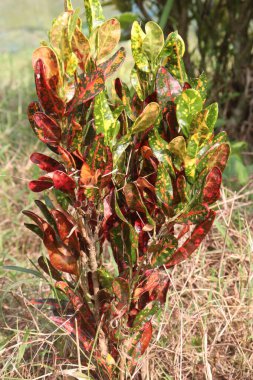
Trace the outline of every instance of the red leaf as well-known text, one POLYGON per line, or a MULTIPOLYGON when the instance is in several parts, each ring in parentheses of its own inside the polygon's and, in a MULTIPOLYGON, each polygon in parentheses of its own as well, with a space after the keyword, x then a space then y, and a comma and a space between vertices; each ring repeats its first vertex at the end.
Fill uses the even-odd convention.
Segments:
POLYGON ((52 181, 48 178, 48 180, 39 180, 41 179, 30 181, 29 184, 29 189, 34 192, 41 192, 48 189, 52 187, 53 185, 52 181))
POLYGON ((63 161, 64 161, 68 168, 71 169, 76 168, 76 164, 74 159, 71 153, 69 152, 64 148, 60 146, 58 148, 58 152, 61 156, 63 161))
POLYGON ((197 226, 193 231, 190 237, 185 242, 172 256, 166 265, 167 268, 178 264, 188 258, 199 246, 208 233, 211 228, 215 218, 215 212, 211 210, 206 220, 197 226))
POLYGON ((92 99, 99 93, 104 89, 104 75, 102 70, 98 69, 97 71, 93 71, 91 74, 87 74, 82 79, 81 77, 80 81, 77 86, 76 93, 73 99, 68 103, 67 108, 67 113, 68 113, 72 112, 74 108, 80 104, 86 103, 87 102, 92 99))
POLYGON ((206 178, 204 187, 203 192, 203 202, 208 203, 206 204, 211 204, 217 201, 220 197, 220 190, 222 179, 222 175, 221 171, 218 167, 214 167, 209 173, 206 178))
POLYGON ((40 153, 33 153, 30 158, 31 161, 35 164, 39 166, 40 168, 41 169, 47 172, 52 172, 56 170, 58 170, 65 171, 65 170, 64 166, 57 161, 52 158, 40 153))
POLYGON ((55 171, 53 174, 53 179, 54 187, 59 190, 60 190, 65 193, 73 193, 74 189, 76 188, 76 184, 74 180, 69 176, 65 173, 61 171, 55 171))
POLYGON ((33 118, 36 125, 36 132, 41 141, 47 144, 49 144, 55 146, 59 145, 59 144, 61 140, 61 129, 54 119, 41 112, 38 112, 34 114, 33 118))
POLYGON ((146 322, 143 328, 142 334, 140 340, 139 339, 140 347, 140 352, 142 356, 148 347, 150 343, 152 336, 152 331, 153 333, 152 326, 152 325, 150 321, 149 321, 147 322, 146 322))
POLYGON ((181 86, 177 80, 173 77, 165 67, 160 67, 157 74, 156 83, 156 88, 157 92, 158 102, 163 108, 163 112, 164 112, 168 109, 167 105, 169 101, 174 101, 176 96, 180 93, 182 92, 182 90, 181 86))
POLYGON ((46 224, 44 226, 44 237, 43 241, 48 251, 51 264, 53 265, 53 267, 60 271, 72 274, 77 274, 77 261, 75 257, 57 242, 56 236, 54 231, 50 225, 46 224))
POLYGON ((38 59, 34 65, 35 79, 36 88, 38 97, 41 105, 45 112, 49 114, 63 115, 65 111, 65 104, 58 96, 50 85, 47 79, 46 71, 45 66, 42 60, 38 59))
POLYGON ((58 232, 60 237, 62 241, 70 250, 74 252, 77 257, 79 257, 80 251, 79 239, 78 238, 76 228, 74 231, 74 226, 62 212, 58 210, 52 210, 52 214, 56 222, 58 232))

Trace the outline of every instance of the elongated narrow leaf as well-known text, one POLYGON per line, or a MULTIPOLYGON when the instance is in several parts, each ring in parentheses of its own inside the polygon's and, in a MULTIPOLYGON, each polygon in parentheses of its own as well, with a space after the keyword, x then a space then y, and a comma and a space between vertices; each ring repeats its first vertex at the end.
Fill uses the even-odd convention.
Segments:
POLYGON ((160 108, 158 104, 154 102, 152 102, 147 105, 140 116, 137 118, 132 127, 131 134, 142 132, 146 130, 150 127, 154 125, 158 118, 160 113, 160 108))
POLYGON ((160 203, 166 203, 164 204, 169 205, 172 203, 173 199, 173 190, 172 181, 169 172, 170 170, 165 162, 161 162, 158 167, 157 174, 156 186, 155 187, 156 195, 160 203))
POLYGON ((213 132, 215 125, 217 121, 218 115, 218 103, 214 103, 210 105, 205 109, 208 111, 208 112, 206 120, 206 123, 208 127, 210 132, 213 132))
POLYGON ((102 133, 105 137, 105 141, 108 146, 110 144, 110 140, 116 135, 118 130, 117 128, 116 121, 111 110, 106 97, 105 92, 102 92, 96 96, 94 106, 95 127, 96 127, 97 134, 102 133))
POLYGON ((31 161, 35 164, 39 166, 40 168, 41 169, 47 172, 52 172, 56 170, 58 170, 65 171, 64 166, 57 161, 52 158, 40 153, 33 153, 30 158, 31 161))
POLYGON ((180 128, 185 136, 188 138, 191 125, 192 122, 195 116, 201 111, 203 106, 203 102, 201 97, 199 93, 195 90, 191 89, 190 89, 183 91, 181 95, 178 96, 176 100, 177 108, 176 107, 177 118, 180 128))
POLYGON ((215 212, 211 210, 206 220, 204 221, 196 227, 192 233, 190 238, 188 238, 185 242, 172 256, 166 265, 167 268, 178 264, 188 258, 199 246, 211 228, 215 218, 215 212))
POLYGON ((100 60, 102 59, 113 51, 117 46, 120 40, 121 30, 120 24, 118 20, 114 18, 113 18, 109 20, 108 20, 99 27, 98 32, 98 50, 97 59, 100 60))
POLYGON ((105 18, 104 17, 102 8, 99 0, 84 0, 84 3, 86 12, 86 16, 89 29, 90 33, 98 26, 102 24, 103 23, 105 18))
POLYGON ((110 59, 104 62, 97 67, 102 70, 106 79, 113 75, 120 67, 123 63, 126 57, 126 51, 124 47, 121 47, 110 59))
POLYGON ((208 203, 206 204, 211 204, 217 201, 220 197, 220 188, 222 180, 222 175, 221 171, 218 167, 214 167, 207 176, 206 180, 205 181, 203 192, 203 202, 208 203))
POLYGON ((86 71, 86 65, 90 57, 90 53, 91 49, 90 44, 88 38, 78 29, 80 28, 76 28, 72 39, 72 46, 73 52, 74 52, 78 59, 78 63, 80 67, 83 71, 86 71))
POLYGON ((21 267, 17 266, 10 266, 6 265, 8 266, 3 266, 3 269, 12 271, 16 271, 28 274, 30 274, 34 276, 39 278, 43 278, 43 277, 40 272, 34 270, 21 267))
POLYGON ((97 69, 97 71, 93 71, 93 72, 84 76, 81 80, 77 87, 75 96, 72 101, 68 104, 67 111, 68 113, 72 112, 74 108, 80 104, 85 103, 92 99, 104 89, 104 75, 102 70, 101 69, 97 69))
POLYGON ((153 249, 155 251, 152 257, 151 261, 152 267, 159 267, 167 263, 168 261, 175 251, 177 247, 178 243, 176 238, 172 236, 169 236, 164 239, 155 243, 153 248, 152 249, 152 244, 149 248, 149 252, 153 253, 153 249))
POLYGON ((41 192, 45 190, 50 189, 53 185, 53 183, 51 179, 43 177, 41 177, 37 180, 34 180, 29 182, 29 187, 31 191, 36 192, 41 192))

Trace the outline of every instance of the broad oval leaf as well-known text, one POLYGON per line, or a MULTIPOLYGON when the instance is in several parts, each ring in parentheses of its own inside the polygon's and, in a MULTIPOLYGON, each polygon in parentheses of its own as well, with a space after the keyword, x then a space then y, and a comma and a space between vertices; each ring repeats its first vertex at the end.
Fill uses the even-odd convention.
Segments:
POLYGON ((146 35, 142 43, 142 50, 149 60, 153 71, 157 64, 157 59, 164 46, 164 37, 163 32, 159 25, 152 21, 150 21, 146 23, 145 28, 146 35))
POLYGON ((192 89, 188 89, 184 91, 183 90, 182 94, 177 97, 176 102, 177 106, 176 107, 176 111, 177 119, 180 129, 187 138, 190 132, 191 123, 198 113, 202 110, 203 106, 203 101, 198 91, 192 89))
POLYGON ((214 103, 210 105, 205 109, 209 112, 208 113, 206 119, 206 123, 211 133, 212 132, 213 132, 215 125, 217 121, 218 115, 218 103, 214 103))
POLYGON ((149 127, 154 126, 159 116, 160 112, 160 108, 158 104, 154 102, 152 102, 147 105, 141 114, 135 121, 133 125, 131 130, 131 134, 139 133, 142 132, 146 131, 149 127))
POLYGON ((102 59, 109 54, 115 49, 118 44, 120 40, 121 30, 120 24, 118 20, 114 18, 108 20, 99 27, 98 32, 98 49, 97 60, 101 60, 102 59))
POLYGON ((163 112, 167 110, 166 106, 167 106, 169 101, 174 101, 176 96, 180 94, 182 90, 180 83, 173 77, 165 67, 160 67, 157 73, 156 82, 156 87, 158 102, 162 108, 163 112))

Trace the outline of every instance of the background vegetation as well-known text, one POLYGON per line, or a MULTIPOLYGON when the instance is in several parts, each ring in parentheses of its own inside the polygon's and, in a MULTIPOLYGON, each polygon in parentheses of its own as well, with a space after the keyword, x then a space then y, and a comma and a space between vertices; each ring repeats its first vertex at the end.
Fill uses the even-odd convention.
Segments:
MULTIPOLYGON (((166 32, 177 29, 187 43, 186 66, 194 76, 206 70, 210 83, 211 101, 218 99, 220 106, 220 116, 217 128, 225 128, 231 138, 233 151, 225 177, 226 182, 219 205, 220 212, 212 232, 205 243, 189 262, 174 269, 171 275, 173 284, 162 320, 162 325, 157 330, 157 338, 147 354, 146 366, 142 371, 147 373, 147 379, 241 379, 249 380, 253 378, 253 338, 252 327, 253 305, 253 275, 252 258, 253 244, 252 171, 253 113, 252 106, 253 77, 252 56, 253 28, 251 1, 208 0, 116 1, 104 1, 107 17, 118 14, 125 31, 123 44, 129 48, 129 24, 138 17, 144 22, 151 18, 159 22, 166 32)), ((42 248, 38 240, 23 227, 22 208, 32 208, 34 195, 27 190, 28 180, 36 176, 36 169, 29 163, 29 156, 35 149, 36 141, 26 119, 26 108, 29 102, 34 99, 33 74, 30 61, 32 51, 45 36, 52 19, 62 10, 63 0, 21 1, 8 0, 0 3, 0 30, 1 38, 0 55, 0 131, 1 135, 0 156, 0 239, 1 261, 4 265, 35 269, 29 260, 36 261, 42 248)), ((71 341, 65 337, 63 332, 48 322, 42 310, 37 312, 29 303, 30 298, 50 295, 42 280, 29 273, 24 273, 0 268, 1 293, 0 342, 0 379, 61 379, 77 368, 65 357, 70 350, 71 341)), ((132 63, 128 60, 123 70, 127 81, 132 63)), ((74 5, 83 7, 82 0, 75 0, 74 5)))

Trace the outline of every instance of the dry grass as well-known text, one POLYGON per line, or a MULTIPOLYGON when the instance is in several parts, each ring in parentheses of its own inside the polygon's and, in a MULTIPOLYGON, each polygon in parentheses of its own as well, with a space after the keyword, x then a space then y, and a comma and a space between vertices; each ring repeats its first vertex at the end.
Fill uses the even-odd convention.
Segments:
MULTIPOLYGON (((237 194, 224 188, 214 228, 198 252, 189 260, 168 273, 172 283, 165 310, 161 312, 160 321, 156 321, 156 329, 153 342, 146 355, 142 371, 147 380, 173 379, 198 380, 253 380, 253 270, 252 265, 253 237, 253 199, 252 182, 237 194)), ((30 298, 50 296, 50 289, 43 280, 28 274, 19 272, 7 272, 0 267, 0 378, 4 380, 25 379, 71 379, 70 374, 79 369, 75 360, 76 352, 76 344, 65 333, 52 324, 44 312, 35 309, 29 302, 30 298)), ((22 88, 22 94, 17 96, 19 89, 6 90, 2 95, 0 107, 0 132, 3 143, 0 149, 1 170, 0 175, 0 236, 1 262, 6 265, 15 265, 33 268, 27 257, 36 261, 42 248, 38 240, 22 226, 23 219, 20 213, 22 209, 32 207, 33 197, 27 190, 27 179, 36 176, 36 169, 31 167, 28 158, 30 153, 35 150, 35 141, 29 128, 24 111, 29 99, 33 98, 27 82, 22 88)), ((86 369, 81 367, 82 372, 87 373, 86 369)))

